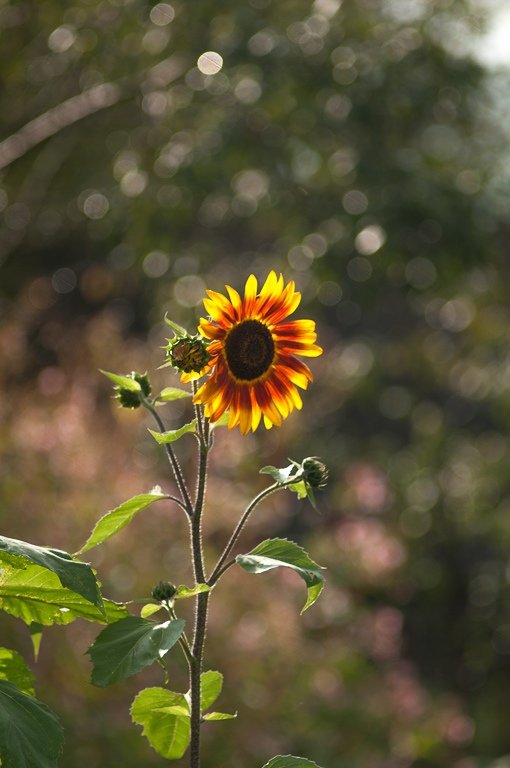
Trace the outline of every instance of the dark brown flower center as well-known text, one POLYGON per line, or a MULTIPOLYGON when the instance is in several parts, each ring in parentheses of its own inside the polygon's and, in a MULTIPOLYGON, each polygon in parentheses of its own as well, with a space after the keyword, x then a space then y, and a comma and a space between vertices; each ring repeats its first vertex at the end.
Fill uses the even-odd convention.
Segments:
POLYGON ((273 361, 275 350, 274 342, 270 331, 264 324, 256 320, 244 320, 231 330, 226 339, 225 346, 226 359, 231 373, 238 379, 244 381, 253 381, 267 372, 273 361))

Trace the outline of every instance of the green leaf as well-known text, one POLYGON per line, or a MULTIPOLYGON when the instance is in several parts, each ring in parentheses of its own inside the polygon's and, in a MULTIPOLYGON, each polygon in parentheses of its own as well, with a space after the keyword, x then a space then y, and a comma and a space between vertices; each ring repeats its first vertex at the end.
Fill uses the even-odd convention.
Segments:
POLYGON ((58 577, 62 586, 82 596, 100 609, 102 608, 102 600, 95 576, 90 566, 85 563, 74 560, 67 552, 55 549, 36 546, 19 540, 0 537, 0 563, 5 559, 8 565, 16 567, 16 561, 18 561, 17 567, 23 567, 28 563, 33 563, 55 573, 58 577))
POLYGON ((266 466, 259 470, 259 474, 267 474, 271 476, 275 482, 280 484, 288 482, 296 471, 296 466, 292 464, 284 468, 280 469, 270 465, 266 466))
POLYGON ((166 402, 170 402, 175 400, 180 399, 191 397, 191 392, 177 388, 172 387, 168 387, 163 389, 157 397, 158 401, 166 402))
POLYGON ((173 430, 162 433, 150 429, 148 430, 158 444, 166 444, 174 442, 187 433, 196 432, 197 423, 195 418, 193 421, 186 424, 177 430, 173 430))
POLYGON ((7 680, 15 685, 19 690, 28 695, 35 696, 34 685, 34 678, 33 674, 26 664, 22 656, 15 651, 11 649, 0 647, 0 680, 7 680))
POLYGON ((178 759, 184 755, 190 740, 190 714, 188 702, 183 694, 174 693, 163 688, 146 688, 138 694, 134 700, 131 709, 131 716, 134 723, 143 726, 143 733, 153 748, 166 759, 178 759))
POLYGON ((17 689, 12 683, 0 679, 0 754, 3 768, 56 768, 58 758, 62 750, 63 742, 63 731, 55 715, 47 706, 17 689))
POLYGON ((127 613, 124 607, 111 601, 103 600, 102 610, 93 605, 82 596, 61 586, 57 575, 37 565, 31 565, 23 570, 13 571, 7 567, 0 574, 0 608, 22 620, 29 626, 34 623, 46 626, 54 624, 67 624, 79 618, 102 623, 116 621, 127 613))
POLYGON ((308 495, 306 483, 302 480, 287 486, 288 490, 296 493, 299 499, 305 499, 308 495))
POLYGON ((42 636, 43 626, 36 622, 32 622, 28 627, 31 639, 35 661, 37 661, 39 653, 42 636))
POLYGON ((316 601, 324 587, 324 578, 321 573, 321 568, 308 555, 305 550, 293 542, 286 539, 269 539, 264 541, 249 553, 237 556, 236 560, 243 569, 250 573, 261 573, 277 567, 288 567, 298 573, 305 582, 308 592, 307 600, 301 612, 302 613, 316 601))
POLYGON ((137 513, 145 509, 156 501, 168 498, 159 487, 156 487, 148 493, 135 496, 124 502, 119 506, 114 509, 107 512, 96 524, 89 538, 77 554, 81 554, 90 549, 107 540, 120 530, 130 523, 137 513))
POLYGON ((156 604, 152 603, 147 603, 141 608, 140 615, 142 618, 147 619, 151 616, 160 611, 163 607, 161 603, 156 604))
POLYGON ((189 588, 184 585, 180 585, 177 590, 174 596, 175 599, 183 599, 190 598, 199 594, 204 593, 210 591, 211 588, 208 584, 201 583, 192 588, 189 588))
POLYGON ((237 717, 237 713, 232 714, 216 712, 212 712, 204 715, 202 720, 209 721, 216 721, 234 719, 237 717))
POLYGON ((204 711, 210 707, 217 699, 221 692, 223 684, 223 675, 217 671, 210 670, 201 674, 201 711, 204 711))
POLYGON ((136 616, 129 616, 106 627, 88 650, 93 664, 92 683, 102 687, 112 684, 135 674, 162 657, 178 640, 184 628, 185 622, 181 619, 167 621, 159 625, 136 616))
POLYGON ((270 760, 263 768, 321 768, 316 763, 307 759, 288 755, 286 756, 277 756, 270 760))
POLYGON ((111 380, 115 385, 127 390, 134 392, 142 392, 140 383, 130 376, 122 375, 115 374, 101 369, 99 369, 101 373, 111 380))

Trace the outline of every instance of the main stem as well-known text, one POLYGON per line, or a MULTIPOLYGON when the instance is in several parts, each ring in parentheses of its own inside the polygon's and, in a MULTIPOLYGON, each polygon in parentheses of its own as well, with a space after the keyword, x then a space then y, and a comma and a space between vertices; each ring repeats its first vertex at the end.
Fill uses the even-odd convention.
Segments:
MULTIPOLYGON (((209 598, 209 593, 202 593, 197 596, 195 615, 195 625, 192 649, 192 662, 190 666, 191 729, 190 750, 190 768, 200 768, 201 695, 201 678, 209 598)), ((199 439, 199 463, 197 489, 193 513, 190 521, 191 544, 195 583, 205 583, 206 579, 202 543, 202 528, 201 524, 206 488, 208 455, 210 447, 209 440, 209 425, 207 419, 203 419, 200 406, 196 406, 196 414, 199 439)))

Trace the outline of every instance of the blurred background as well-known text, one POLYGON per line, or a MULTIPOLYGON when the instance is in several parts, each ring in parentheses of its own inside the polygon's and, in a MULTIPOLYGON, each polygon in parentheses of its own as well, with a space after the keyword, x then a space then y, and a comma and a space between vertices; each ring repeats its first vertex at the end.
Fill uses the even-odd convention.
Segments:
MULTIPOLYGON (((250 271, 263 279, 271 268, 296 281, 304 297, 296 316, 317 318, 324 356, 310 362, 315 376, 301 414, 294 413, 281 428, 244 437, 218 429, 206 522, 210 565, 247 501, 266 484, 257 469, 319 453, 330 466, 331 484, 319 497, 321 514, 284 491, 258 509, 239 549, 245 551, 269 535, 297 539, 327 571, 327 588, 318 604, 299 618, 304 592, 297 576, 275 572, 257 577, 232 569, 215 592, 211 610, 207 667, 225 672, 225 688, 217 708, 240 713, 237 721, 207 725, 203 768, 256 768, 276 753, 304 754, 326 768, 508 768, 510 762, 510 455, 507 438, 510 416, 508 156, 509 9, 488 0, 260 0, 192 3, 136 0, 0 0, 0 112, 2 119, 0 150, 0 507, 2 534, 76 551, 103 512, 158 482, 171 492, 166 462, 148 436, 145 414, 118 409, 98 369, 150 371, 154 388, 178 384, 163 363, 164 314, 193 330, 206 288, 241 287, 250 271)), ((129 705, 141 685, 162 685, 161 670, 150 670, 107 691, 90 686, 87 650, 96 629, 81 622, 46 631, 36 671, 39 695, 57 711, 67 730, 62 766, 100 768, 166 765, 129 721, 129 705)), ((162 503, 142 513, 128 529, 90 555, 110 598, 145 597, 160 578, 190 584, 186 520, 177 508, 162 503)), ((3 614, 2 638, 33 660, 27 628, 3 614)), ((186 436, 177 445, 188 475, 193 480, 194 442, 186 436)), ((179 401, 160 410, 170 429, 189 414, 179 401)), ((176 654, 171 663, 171 687, 186 690, 185 666, 176 654)))

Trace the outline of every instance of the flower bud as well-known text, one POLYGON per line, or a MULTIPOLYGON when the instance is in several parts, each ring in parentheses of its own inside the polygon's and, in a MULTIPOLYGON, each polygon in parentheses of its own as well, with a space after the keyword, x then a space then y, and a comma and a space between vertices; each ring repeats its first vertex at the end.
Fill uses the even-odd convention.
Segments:
POLYGON ((303 460, 301 466, 303 473, 303 479, 311 488, 318 489, 324 488, 326 486, 328 478, 328 470, 325 464, 317 457, 308 457, 303 460))
POLYGON ((166 348, 168 358, 173 367, 184 373, 200 373, 208 363, 211 357, 208 351, 206 341, 197 335, 193 336, 188 335, 183 337, 177 337, 169 342, 166 348))
POLYGON ((172 600, 176 593, 177 589, 174 585, 168 582, 164 582, 160 581, 152 590, 151 595, 153 599, 159 602, 164 602, 172 600))
POLYGON ((141 391, 133 391, 119 385, 114 387, 115 393, 115 399, 117 399, 121 407, 136 409, 141 405, 142 397, 148 397, 151 392, 151 386, 147 374, 141 374, 134 372, 132 372, 126 376, 132 379, 140 384, 141 391))

